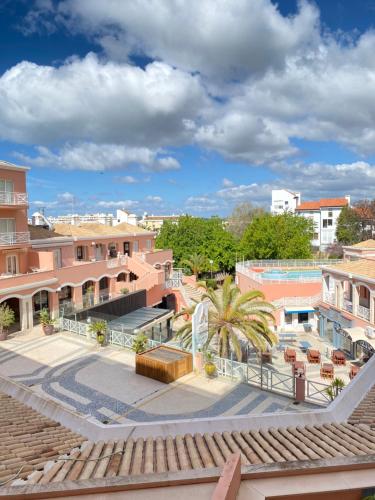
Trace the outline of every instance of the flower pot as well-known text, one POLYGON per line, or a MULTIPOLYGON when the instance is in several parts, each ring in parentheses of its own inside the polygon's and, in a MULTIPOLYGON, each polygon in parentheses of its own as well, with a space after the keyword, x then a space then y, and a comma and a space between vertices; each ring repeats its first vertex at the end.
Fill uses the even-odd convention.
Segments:
POLYGON ((7 331, 3 330, 4 331, 0 331, 0 341, 5 341, 7 338, 7 331))
POLYGON ((216 367, 214 363, 212 362, 206 362, 204 366, 205 372, 208 377, 212 377, 215 375, 216 371, 216 367))
POLYGON ((50 335, 54 333, 54 326, 53 324, 49 324, 47 325, 42 325, 42 329, 44 334, 46 335, 50 335))
POLYGON ((98 333, 97 336, 97 341, 101 347, 102 345, 103 347, 105 339, 105 335, 102 333, 98 333))

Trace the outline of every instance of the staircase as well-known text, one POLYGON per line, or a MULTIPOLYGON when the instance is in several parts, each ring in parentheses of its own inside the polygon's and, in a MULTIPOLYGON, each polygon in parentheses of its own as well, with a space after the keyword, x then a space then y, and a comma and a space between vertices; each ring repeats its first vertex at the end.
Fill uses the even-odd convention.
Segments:
POLYGON ((189 306, 192 302, 196 301, 200 302, 203 294, 204 292, 200 289, 197 288, 192 285, 188 284, 184 284, 183 287, 185 293, 183 295, 188 299, 190 303, 189 306))

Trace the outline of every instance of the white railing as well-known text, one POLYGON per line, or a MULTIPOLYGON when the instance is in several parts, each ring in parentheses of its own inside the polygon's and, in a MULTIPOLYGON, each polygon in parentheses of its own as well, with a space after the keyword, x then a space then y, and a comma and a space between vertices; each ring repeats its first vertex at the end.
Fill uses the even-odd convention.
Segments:
POLYGON ((10 245, 15 244, 24 243, 28 243, 30 240, 30 233, 28 232, 12 232, 8 233, 0 233, 0 246, 10 245))
POLYGON ((324 302, 328 303, 332 305, 334 305, 336 304, 335 299, 335 293, 333 292, 324 292, 323 297, 324 302))
POLYGON ((368 321, 370 320, 370 309, 366 307, 359 305, 358 304, 357 311, 357 316, 358 316, 368 321))
POLYGON ((122 266, 126 266, 128 262, 127 257, 128 256, 123 255, 112 259, 107 260, 107 268, 111 269, 114 268, 122 266))
POLYGON ((347 299, 344 298, 343 303, 343 309, 348 312, 353 313, 353 306, 352 302, 347 299))
POLYGON ((9 192, 0 192, 0 204, 3 205, 27 205, 28 201, 28 198, 27 193, 9 192))
POLYGON ((283 298, 272 301, 272 304, 277 308, 288 306, 296 306, 307 305, 312 306, 318 303, 321 299, 321 294, 317 294, 313 296, 299 297, 283 297, 283 298))
MULTIPOLYGON (((236 272, 240 273, 261 284, 266 283, 266 284, 285 283, 304 283, 321 282, 322 276, 309 276, 302 273, 298 276, 288 277, 287 275, 284 277, 278 276, 275 272, 276 276, 271 278, 270 276, 264 277, 262 272, 257 272, 251 269, 251 267, 257 267, 255 266, 250 266, 249 268, 246 262, 245 265, 241 264, 236 264, 236 272)), ((310 270, 315 270, 312 265, 310 270)), ((267 273, 267 268, 263 271, 267 273)), ((260 270, 263 266, 259 265, 260 270)))
POLYGON ((318 268, 323 265, 328 265, 338 263, 343 261, 339 259, 320 259, 316 260, 312 259, 311 260, 305 259, 295 259, 275 260, 269 259, 271 260, 250 260, 237 263, 237 266, 253 267, 276 268, 287 268, 292 267, 309 268, 314 267, 318 268))

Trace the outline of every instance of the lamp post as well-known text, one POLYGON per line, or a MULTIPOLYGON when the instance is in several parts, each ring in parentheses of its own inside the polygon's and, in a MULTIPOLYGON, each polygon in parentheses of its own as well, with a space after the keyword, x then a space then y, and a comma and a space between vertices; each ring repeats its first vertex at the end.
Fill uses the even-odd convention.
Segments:
POLYGON ((210 270, 211 278, 212 280, 212 271, 213 273, 212 269, 213 261, 211 258, 209 261, 210 265, 210 270))

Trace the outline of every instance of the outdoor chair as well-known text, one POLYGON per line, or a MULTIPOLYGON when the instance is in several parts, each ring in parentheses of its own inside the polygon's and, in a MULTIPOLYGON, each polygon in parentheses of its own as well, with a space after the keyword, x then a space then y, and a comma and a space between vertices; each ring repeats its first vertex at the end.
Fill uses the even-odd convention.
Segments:
POLYGON ((353 365, 352 364, 349 373, 349 377, 351 381, 356 375, 357 375, 360 370, 360 367, 353 365))
POLYGON ((296 360, 296 351, 293 349, 287 347, 284 351, 284 358, 285 362, 290 363, 294 363, 296 360))
POLYGON ((326 378, 333 379, 334 377, 334 368, 333 364, 329 363, 323 363, 321 366, 320 371, 320 375, 322 378, 326 378))
POLYGON ((331 361, 332 361, 334 365, 346 365, 346 358, 343 352, 339 350, 334 350, 332 353, 331 357, 331 361))
POLYGON ((308 363, 313 364, 320 364, 321 360, 321 355, 319 351, 317 350, 312 349, 308 349, 307 352, 307 359, 308 363))

